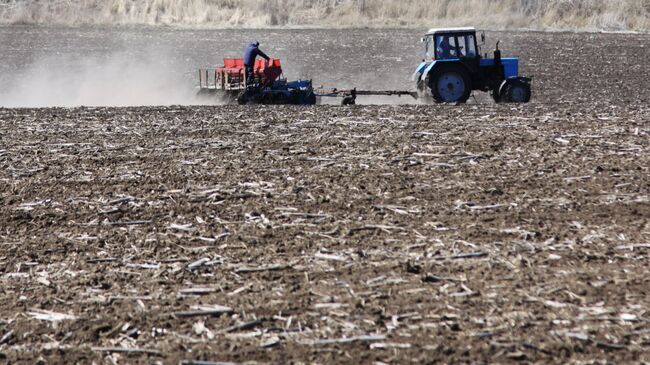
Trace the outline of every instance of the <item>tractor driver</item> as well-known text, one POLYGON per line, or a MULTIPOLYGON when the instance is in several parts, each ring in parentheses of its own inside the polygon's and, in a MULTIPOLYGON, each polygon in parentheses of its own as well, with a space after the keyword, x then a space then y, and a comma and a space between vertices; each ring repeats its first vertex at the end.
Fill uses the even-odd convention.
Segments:
POLYGON ((439 43, 437 49, 437 58, 442 59, 447 59, 452 58, 452 48, 449 42, 449 37, 447 36, 443 36, 439 37, 439 43))
POLYGON ((246 48, 243 61, 244 60, 246 85, 252 85, 254 78, 254 73, 255 61, 258 55, 263 58, 268 61, 270 58, 263 52, 259 48, 259 41, 253 41, 246 48))

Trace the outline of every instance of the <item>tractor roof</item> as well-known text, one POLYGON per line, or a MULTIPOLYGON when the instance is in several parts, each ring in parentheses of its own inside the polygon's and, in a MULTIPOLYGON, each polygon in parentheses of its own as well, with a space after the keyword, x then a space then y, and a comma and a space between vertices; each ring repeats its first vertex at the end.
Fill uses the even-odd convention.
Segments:
POLYGON ((476 29, 473 27, 461 27, 459 28, 438 28, 430 29, 427 33, 427 35, 431 35, 447 33, 461 33, 476 32, 476 29))

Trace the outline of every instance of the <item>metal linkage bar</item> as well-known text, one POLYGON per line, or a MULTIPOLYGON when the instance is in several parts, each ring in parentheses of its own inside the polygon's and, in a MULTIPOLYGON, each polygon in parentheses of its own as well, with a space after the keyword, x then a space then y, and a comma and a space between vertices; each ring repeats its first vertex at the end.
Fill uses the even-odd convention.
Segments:
POLYGON ((321 89, 315 90, 316 96, 327 97, 345 97, 354 95, 355 96, 363 95, 370 96, 376 95, 377 96, 410 96, 417 100, 418 96, 418 93, 414 91, 392 90, 367 90, 347 89, 335 89, 321 89))

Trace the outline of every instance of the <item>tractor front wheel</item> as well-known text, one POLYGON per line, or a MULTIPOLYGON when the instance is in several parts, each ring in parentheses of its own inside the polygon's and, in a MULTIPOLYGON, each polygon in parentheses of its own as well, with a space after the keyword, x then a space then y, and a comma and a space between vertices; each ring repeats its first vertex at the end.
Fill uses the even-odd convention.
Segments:
POLYGON ((471 80, 467 71, 459 65, 444 66, 434 71, 430 78, 430 86, 434 100, 439 103, 465 103, 469 97, 471 92, 471 80))
POLYGON ((530 84, 525 82, 519 81, 513 81, 508 84, 503 92, 504 101, 512 103, 526 103, 530 101, 531 95, 531 91, 530 84))

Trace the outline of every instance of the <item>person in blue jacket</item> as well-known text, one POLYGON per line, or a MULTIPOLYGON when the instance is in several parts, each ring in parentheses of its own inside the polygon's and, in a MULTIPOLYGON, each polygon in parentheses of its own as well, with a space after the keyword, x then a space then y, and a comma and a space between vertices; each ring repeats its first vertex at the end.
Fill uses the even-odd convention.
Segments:
POLYGON ((270 58, 263 52, 259 48, 259 41, 252 41, 247 47, 245 51, 244 57, 245 75, 247 85, 252 85, 254 78, 254 71, 255 61, 258 55, 268 61, 270 58))
POLYGON ((448 36, 438 36, 438 40, 437 59, 448 59, 453 58, 452 54, 452 50, 455 54, 455 49, 451 48, 450 41, 448 36))

